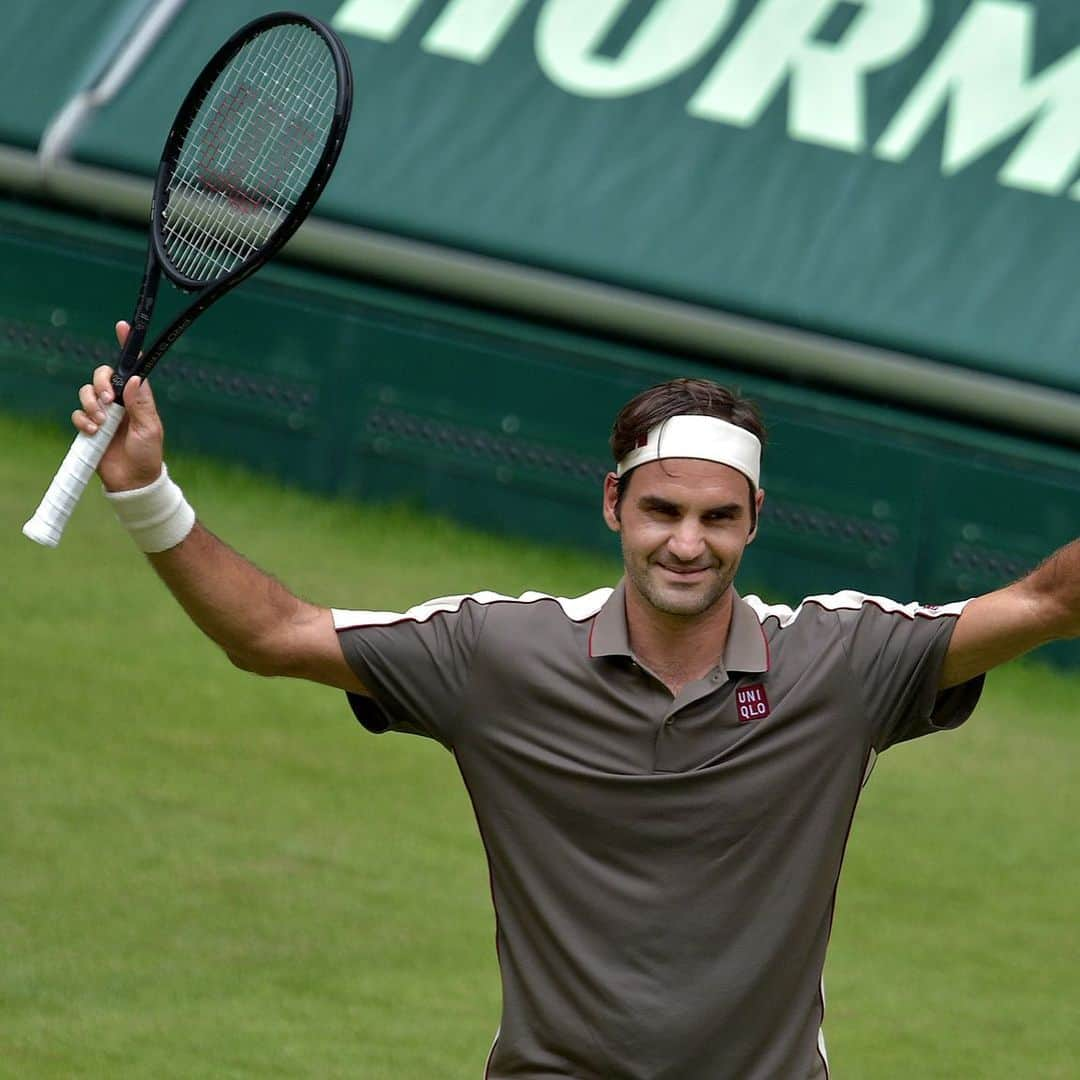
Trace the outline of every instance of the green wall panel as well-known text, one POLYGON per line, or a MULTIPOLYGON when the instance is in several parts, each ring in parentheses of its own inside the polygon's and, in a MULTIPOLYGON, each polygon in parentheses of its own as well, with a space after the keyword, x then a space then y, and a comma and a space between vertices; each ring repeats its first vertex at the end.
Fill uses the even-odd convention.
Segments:
POLYGON ((0 38, 0 142, 31 149, 36 147, 47 124, 67 101, 101 73, 105 63, 135 26, 143 12, 150 6, 150 0, 80 0, 71 3, 54 0, 3 0, 3 28, 0 38))
MULTIPOLYGON (((311 0, 300 9, 335 21, 350 51, 359 86, 350 136, 318 213, 341 220, 793 326, 1080 392, 1080 308, 1072 296, 1080 271, 1073 235, 1080 211, 1078 172, 1080 6, 1073 0, 894 0, 763 0, 590 4, 574 0, 311 0)), ((116 97, 104 106, 74 145, 78 160, 152 175, 173 109, 203 60, 237 24, 272 7, 256 0, 189 0, 151 56, 116 97)))

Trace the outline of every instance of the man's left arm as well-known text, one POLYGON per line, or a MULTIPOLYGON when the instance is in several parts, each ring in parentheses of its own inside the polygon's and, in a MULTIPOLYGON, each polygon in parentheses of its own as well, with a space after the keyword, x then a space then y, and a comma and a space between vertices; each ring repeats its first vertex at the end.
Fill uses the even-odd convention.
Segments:
POLYGON ((940 690, 957 685, 1052 640, 1080 636, 1080 543, 1079 539, 1060 549, 1024 578, 1006 587, 971 600, 960 615, 949 645, 939 682, 940 690))

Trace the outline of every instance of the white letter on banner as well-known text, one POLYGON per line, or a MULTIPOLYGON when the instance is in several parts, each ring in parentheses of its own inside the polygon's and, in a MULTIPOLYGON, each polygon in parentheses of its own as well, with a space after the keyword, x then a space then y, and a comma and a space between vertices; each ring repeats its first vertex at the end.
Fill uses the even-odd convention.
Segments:
POLYGON ((398 36, 422 4, 424 0, 350 0, 340 7, 332 18, 331 24, 336 30, 389 42, 398 36))
POLYGON ((426 51, 481 65, 490 57, 514 21, 530 0, 452 0, 422 40, 422 46, 426 51))
POLYGON ((733 13, 736 0, 714 0, 706 5, 697 0, 657 0, 617 59, 595 55, 595 50, 626 8, 630 0, 547 0, 537 24, 536 52, 541 67, 556 85, 581 96, 600 97, 625 96, 652 88, 678 74, 699 59, 719 37, 733 13))
POLYGON ((865 74, 890 64, 909 52, 926 32, 931 13, 930 0, 850 0, 862 8, 840 42, 828 43, 814 38, 843 0, 762 0, 735 40, 688 104, 691 115, 744 127, 756 123, 790 75, 791 99, 788 128, 792 138, 857 153, 865 147, 865 74))
POLYGON ((999 144, 1031 126, 997 177, 1005 185, 1052 195, 1063 193, 1080 163, 1080 47, 1031 79, 1035 12, 1028 4, 1002 0, 980 0, 967 11, 941 52, 887 128, 875 150, 878 157, 896 162, 907 157, 944 109, 948 108, 941 170, 946 175, 954 174, 999 144))

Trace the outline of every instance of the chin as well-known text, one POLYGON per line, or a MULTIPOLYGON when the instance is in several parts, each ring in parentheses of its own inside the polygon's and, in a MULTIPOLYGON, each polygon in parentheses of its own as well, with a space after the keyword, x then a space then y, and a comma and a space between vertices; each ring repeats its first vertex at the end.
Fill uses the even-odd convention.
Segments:
POLYGON ((718 590, 711 588, 701 588, 690 590, 664 588, 653 590, 647 598, 658 611, 677 616, 694 616, 702 614, 716 605, 723 597, 726 592, 726 586, 718 590))
POLYGON ((662 612, 676 616, 692 617, 704 614, 714 606, 719 598, 704 597, 699 599, 693 599, 689 598, 668 602, 657 608, 662 612))

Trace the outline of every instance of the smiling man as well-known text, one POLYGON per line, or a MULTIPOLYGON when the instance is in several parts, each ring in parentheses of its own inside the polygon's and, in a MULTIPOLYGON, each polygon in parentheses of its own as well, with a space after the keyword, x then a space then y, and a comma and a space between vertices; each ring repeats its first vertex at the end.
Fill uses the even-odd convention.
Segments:
MULTIPOLYGON (((452 752, 470 793, 490 866, 503 992, 503 1021, 485 1067, 489 1080, 820 1080, 826 1076, 821 979, 842 858, 858 795, 875 755, 895 743, 961 724, 976 706, 985 670, 1052 638, 1080 634, 1080 541, 1067 546, 1019 583, 970 601, 930 608, 852 592, 810 597, 793 609, 739 596, 733 586, 742 555, 759 527, 762 425, 753 407, 712 382, 679 379, 644 392, 622 409, 611 437, 616 469, 605 480, 603 518, 621 537, 626 576, 619 583, 570 600, 531 592, 515 598, 486 593, 436 599, 400 613, 327 609, 301 601, 206 531, 161 463, 162 430, 148 387, 133 379, 125 391, 126 418, 99 471, 124 524, 193 620, 241 667, 263 674, 302 677, 345 690, 358 720, 370 730, 410 732, 437 740, 452 752)), ((82 389, 75 425, 90 432, 110 396, 108 368, 82 389)))
POLYGON ((673 692, 715 665, 717 644, 726 638, 735 600, 732 586, 746 546, 753 540, 764 495, 758 485, 764 428, 753 406, 710 384, 683 380, 650 391, 631 402, 618 417, 611 441, 617 469, 605 479, 604 516, 609 528, 620 533, 627 586, 625 593, 626 619, 636 654, 673 692), (674 412, 687 407, 686 396, 699 394, 707 407, 730 418, 674 412))

